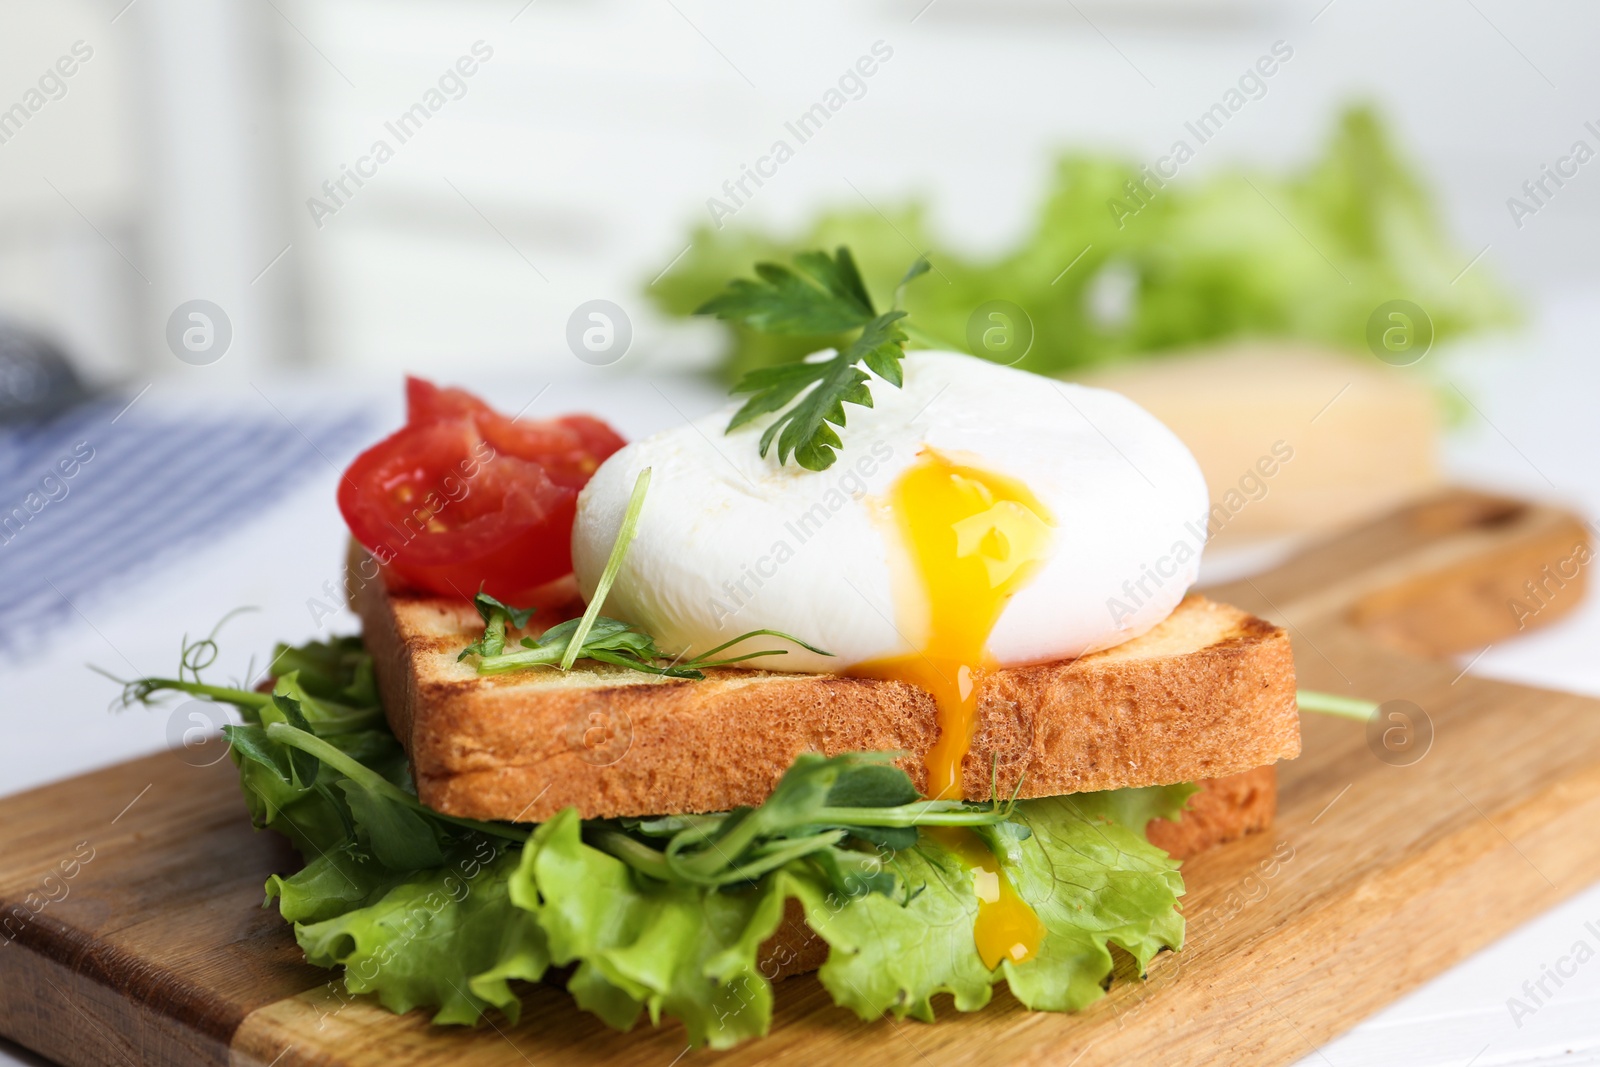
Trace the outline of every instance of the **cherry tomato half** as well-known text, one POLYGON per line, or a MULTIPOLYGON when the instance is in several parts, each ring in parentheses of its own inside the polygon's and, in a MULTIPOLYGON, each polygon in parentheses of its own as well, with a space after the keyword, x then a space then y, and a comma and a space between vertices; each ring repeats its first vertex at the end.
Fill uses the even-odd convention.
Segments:
POLYGON ((584 415, 527 423, 505 417, 462 389, 444 389, 415 378, 407 380, 408 425, 360 455, 345 473, 338 490, 338 504, 354 537, 384 565, 388 577, 425 591, 468 599, 481 588, 512 604, 571 571, 570 541, 578 491, 604 459, 623 445, 622 439, 603 422, 584 415))
POLYGON ((603 422, 588 415, 571 415, 548 421, 519 421, 500 414, 472 394, 458 388, 441 388, 414 376, 407 380, 408 423, 412 425, 457 419, 469 419, 497 452, 539 463, 557 484, 580 490, 603 460, 624 445, 625 441, 603 422))

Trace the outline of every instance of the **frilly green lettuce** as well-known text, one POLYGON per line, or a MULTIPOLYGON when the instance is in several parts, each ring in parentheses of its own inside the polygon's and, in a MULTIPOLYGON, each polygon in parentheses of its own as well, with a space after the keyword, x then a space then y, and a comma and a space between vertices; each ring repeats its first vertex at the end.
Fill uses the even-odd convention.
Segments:
MULTIPOLYGON (((646 291, 665 314, 687 317, 756 261, 786 262, 800 250, 849 246, 871 291, 891 293, 911 246, 925 251, 937 272, 932 282, 906 292, 904 304, 919 347, 939 346, 969 352, 968 319, 981 304, 1000 298, 1024 308, 1034 327, 1033 345, 1017 366, 1043 374, 1071 374, 1111 363, 1242 336, 1297 339, 1364 351, 1366 322, 1377 306, 1400 297, 1424 307, 1440 341, 1516 321, 1517 307, 1483 263, 1464 273, 1474 254, 1451 240, 1432 201, 1371 109, 1357 106, 1343 114, 1320 159, 1287 176, 1232 167, 1199 178, 1182 172, 1159 188, 1139 174, 1138 160, 1075 152, 1059 158, 1035 219, 1017 245, 982 261, 950 247, 929 225, 924 205, 850 207, 820 214, 808 228, 783 237, 748 226, 696 227, 689 251, 646 291), (1143 206, 1126 191, 1129 182, 1146 184, 1143 206)), ((721 373, 730 383, 755 368, 784 364, 840 342, 840 334, 778 335, 731 323, 721 373)))
MULTIPOLYGON (((916 847, 895 853, 891 864, 913 891, 909 903, 879 894, 843 898, 817 873, 799 862, 735 890, 673 885, 651 879, 583 841, 582 822, 570 808, 539 827, 526 846, 501 848, 482 840, 450 864, 414 874, 330 918, 296 924, 296 936, 311 963, 342 967, 351 993, 373 993, 392 1011, 435 1006, 435 1023, 470 1023, 491 1005, 515 1020, 519 1005, 508 979, 538 980, 549 966, 575 966, 566 985, 578 1005, 619 1030, 669 1017, 683 1021, 692 1043, 721 1049, 766 1032, 772 1018, 773 988, 760 958, 760 946, 778 930, 787 898, 799 899, 809 924, 831 947, 819 978, 837 1003, 867 1020, 886 1014, 932 1021, 934 995, 949 992, 961 1012, 982 1009, 1001 980, 1028 1008, 1074 1012, 1101 996, 1113 966, 1110 945, 1128 952, 1143 970, 1158 950, 1181 946, 1184 923, 1175 906, 1184 889, 1175 863, 1113 815, 1134 809, 1114 793, 1020 802, 1016 816, 1032 833, 1016 843, 1006 870, 1040 917, 1047 933, 1035 958, 989 970, 980 961, 971 933, 976 907, 970 876, 953 856, 925 837, 916 847)), ((331 882, 314 864, 282 883, 284 904, 314 884, 331 882)), ((1161 790, 1164 814, 1182 807, 1185 789, 1161 790)))
POLYGON ((416 801, 400 745, 382 724, 365 663, 352 641, 283 651, 279 662, 295 665, 268 694, 203 686, 195 679, 148 680, 141 694, 172 688, 236 705, 247 723, 226 728, 255 824, 289 835, 306 860, 300 871, 271 877, 266 885, 310 963, 343 969, 344 986, 397 1012, 431 1008, 436 1024, 471 1024, 493 1009, 516 1021, 520 1006, 517 982, 539 981, 553 968, 571 968, 565 984, 578 1005, 617 1029, 676 1017, 694 1044, 721 1049, 766 1032, 772 1020, 775 964, 760 954, 793 899, 830 951, 818 977, 837 1003, 867 1020, 886 1014, 932 1020, 934 996, 949 992, 958 1011, 981 1009, 1002 981, 1023 1004, 1040 1010, 1075 1011, 1102 995, 1112 971, 1113 945, 1144 967, 1157 952, 1183 942, 1178 865, 1145 839, 1149 819, 1178 816, 1192 789, 1172 786, 983 805, 919 800, 909 779, 881 754, 800 757, 764 805, 720 815, 584 822, 570 807, 533 829, 442 816, 416 801), (977 907, 971 872, 924 829, 929 825, 964 826, 986 837, 1020 895, 1033 906, 1046 932, 1034 958, 988 969, 979 958, 972 931, 977 907))

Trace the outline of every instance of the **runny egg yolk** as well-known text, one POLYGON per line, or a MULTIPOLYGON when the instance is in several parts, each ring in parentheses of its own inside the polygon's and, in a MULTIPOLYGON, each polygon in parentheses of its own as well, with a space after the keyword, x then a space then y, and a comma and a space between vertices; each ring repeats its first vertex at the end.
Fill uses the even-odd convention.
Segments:
MULTIPOLYGON (((1020 481, 956 462, 930 449, 898 478, 887 497, 888 510, 910 560, 925 624, 916 627, 902 604, 902 627, 925 634, 918 653, 864 664, 854 673, 908 682, 934 695, 940 733, 926 759, 928 796, 938 799, 963 799, 963 765, 976 727, 981 676, 995 665, 987 652, 988 639, 1010 597, 1025 585, 1049 556, 1053 519, 1020 481)), ((980 836, 963 828, 935 828, 929 833, 971 869, 979 904, 974 933, 980 957, 990 970, 1007 958, 1019 963, 1035 955, 1044 931, 1040 921, 1015 890, 1003 868, 980 836)))

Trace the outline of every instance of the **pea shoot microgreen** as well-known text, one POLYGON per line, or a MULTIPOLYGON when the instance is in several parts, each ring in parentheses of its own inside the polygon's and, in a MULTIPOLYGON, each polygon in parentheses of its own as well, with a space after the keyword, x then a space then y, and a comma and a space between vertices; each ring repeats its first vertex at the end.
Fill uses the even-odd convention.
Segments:
POLYGON ((821 656, 832 654, 787 634, 771 629, 752 630, 694 656, 670 656, 659 649, 652 635, 631 624, 600 615, 600 610, 619 573, 637 529, 652 471, 646 467, 638 476, 607 561, 584 615, 552 626, 537 637, 522 637, 519 650, 506 651, 505 633, 508 626, 519 629, 527 626, 534 609, 515 609, 482 592, 473 601, 486 626, 482 636, 459 653, 459 661, 477 657, 479 674, 495 674, 534 667, 548 667, 568 672, 578 660, 588 660, 674 678, 703 679, 705 670, 768 656, 787 654, 783 649, 767 649, 721 658, 717 657, 739 643, 762 635, 788 641, 821 656))
POLYGON ((1301 689, 1297 691, 1297 700, 1300 711, 1331 715, 1363 721, 1370 719, 1380 706, 1375 702, 1312 690, 1301 689))

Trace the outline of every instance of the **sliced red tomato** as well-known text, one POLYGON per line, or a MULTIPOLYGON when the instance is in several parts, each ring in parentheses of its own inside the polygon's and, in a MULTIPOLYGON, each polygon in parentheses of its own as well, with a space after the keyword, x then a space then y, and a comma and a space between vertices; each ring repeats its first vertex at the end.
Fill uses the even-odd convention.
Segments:
POLYGON ((339 506, 354 537, 381 562, 390 578, 431 593, 469 598, 481 588, 500 599, 514 603, 571 571, 570 542, 578 491, 601 462, 625 442, 602 421, 583 415, 529 423, 507 418, 462 389, 443 389, 414 377, 407 382, 408 425, 363 453, 346 471, 338 491, 339 506))
POLYGON ((480 399, 460 388, 441 388, 417 377, 407 379, 408 424, 412 425, 456 419, 469 419, 497 452, 540 463, 556 483, 575 489, 582 488, 602 460, 623 446, 624 440, 602 421, 587 415, 572 415, 544 421, 513 420, 492 409, 480 399))

